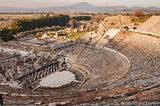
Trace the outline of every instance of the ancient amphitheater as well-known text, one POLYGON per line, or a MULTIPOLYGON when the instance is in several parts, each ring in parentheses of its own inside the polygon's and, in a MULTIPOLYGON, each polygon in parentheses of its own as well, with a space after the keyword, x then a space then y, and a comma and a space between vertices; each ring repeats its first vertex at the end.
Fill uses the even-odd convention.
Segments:
MULTIPOLYGON (((139 31, 122 31, 123 29, 119 27, 119 21, 114 23, 118 25, 115 27, 108 27, 110 18, 105 20, 100 27, 97 33, 91 32, 87 34, 84 38, 75 41, 59 42, 51 40, 41 40, 29 39, 13 41, 5 43, 1 43, 0 51, 0 70, 2 70, 0 74, 0 92, 4 105, 9 106, 43 106, 47 105, 52 106, 91 106, 120 106, 118 105, 127 106, 135 105, 144 106, 156 106, 160 105, 160 28, 159 24, 160 20, 160 16, 153 16, 138 28, 139 31), (40 84, 43 78, 47 77, 48 75, 64 71, 68 71, 74 74, 75 79, 66 84, 56 87, 41 86, 40 84), (150 33, 143 33, 148 32, 150 33)), ((128 19, 124 22, 120 22, 122 26, 128 25, 128 19)))

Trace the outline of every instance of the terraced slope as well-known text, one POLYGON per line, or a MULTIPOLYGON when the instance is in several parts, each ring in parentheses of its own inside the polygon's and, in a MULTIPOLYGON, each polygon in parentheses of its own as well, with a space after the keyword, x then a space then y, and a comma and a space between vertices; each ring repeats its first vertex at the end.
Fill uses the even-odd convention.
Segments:
MULTIPOLYGON (((160 39, 144 35, 140 34, 131 33, 131 34, 125 36, 125 38, 120 37, 122 36, 117 36, 117 38, 115 38, 109 43, 106 46, 118 51, 126 56, 129 60, 131 64, 130 71, 124 77, 117 81, 113 83, 108 86, 105 87, 108 89, 113 89, 121 87, 128 88, 136 88, 140 89, 156 84, 160 82, 160 39)), ((151 99, 148 95, 148 99, 146 96, 145 100, 149 102, 149 100, 153 101, 154 102, 158 100, 156 99, 160 96, 158 92, 157 94, 154 95, 155 99, 153 98, 151 99)), ((144 99, 142 99, 143 97, 138 94, 137 95, 139 96, 132 98, 134 102, 135 101, 144 102, 144 99)), ((151 91, 147 91, 143 93, 145 95, 151 91)), ((159 89, 159 85, 160 85, 159 83, 156 89, 159 89)), ((124 101, 126 100, 127 102, 127 99, 123 99, 124 101)), ((122 101, 123 100, 118 101, 121 103, 122 101)))
POLYGON ((117 52, 107 48, 86 47, 86 48, 81 45, 82 46, 76 46, 74 49, 73 54, 68 58, 72 60, 69 60, 70 64, 78 66, 75 68, 79 68, 79 67, 87 70, 88 72, 87 78, 88 78, 85 83, 84 83, 79 87, 75 89, 82 89, 83 91, 95 89, 99 88, 100 90, 104 86, 117 80, 122 77, 128 72, 130 65, 128 59, 123 55, 117 52))
POLYGON ((151 18, 147 20, 144 24, 143 24, 137 29, 140 31, 146 32, 153 33, 160 35, 160 16, 152 16, 151 18))

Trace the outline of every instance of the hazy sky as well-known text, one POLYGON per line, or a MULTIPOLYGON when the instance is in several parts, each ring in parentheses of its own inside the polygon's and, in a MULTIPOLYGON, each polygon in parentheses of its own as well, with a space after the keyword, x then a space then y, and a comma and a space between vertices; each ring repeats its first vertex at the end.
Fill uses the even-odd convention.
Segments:
POLYGON ((46 7, 53 7, 60 6, 69 5, 80 2, 87 2, 94 5, 99 6, 113 6, 117 5, 126 6, 144 6, 142 7, 151 6, 155 6, 160 7, 160 0, 0 0, 0 7, 6 7, 4 6, 13 7, 18 7, 29 8, 46 7))

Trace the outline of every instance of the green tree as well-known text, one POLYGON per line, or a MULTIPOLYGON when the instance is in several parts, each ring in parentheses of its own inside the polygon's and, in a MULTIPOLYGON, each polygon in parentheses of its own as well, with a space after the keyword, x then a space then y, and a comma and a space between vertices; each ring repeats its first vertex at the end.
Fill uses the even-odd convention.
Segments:
POLYGON ((13 30, 20 32, 30 30, 35 30, 37 28, 41 28, 55 26, 66 26, 68 22, 70 19, 71 18, 67 15, 64 15, 60 14, 62 15, 47 16, 43 16, 43 17, 41 16, 37 18, 30 18, 26 19, 28 18, 21 19, 17 19, 12 23, 11 28, 11 29, 15 29, 13 30))
POLYGON ((0 32, 0 39, 4 41, 8 41, 14 39, 14 37, 12 31, 10 29, 4 28, 5 29, 1 29, 0 32))

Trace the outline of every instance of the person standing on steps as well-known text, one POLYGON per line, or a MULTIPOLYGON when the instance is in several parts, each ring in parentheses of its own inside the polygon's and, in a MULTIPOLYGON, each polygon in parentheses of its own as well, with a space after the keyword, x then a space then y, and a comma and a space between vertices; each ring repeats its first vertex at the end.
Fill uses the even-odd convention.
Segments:
POLYGON ((4 95, 0 94, 0 106, 3 106, 3 96, 4 95))

